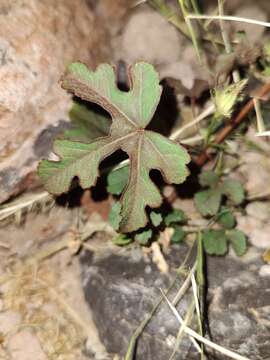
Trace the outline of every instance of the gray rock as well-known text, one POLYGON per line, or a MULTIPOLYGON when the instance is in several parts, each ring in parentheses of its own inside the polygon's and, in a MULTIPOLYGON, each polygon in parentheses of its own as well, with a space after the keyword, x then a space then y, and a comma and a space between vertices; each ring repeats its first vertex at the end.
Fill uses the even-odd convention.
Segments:
MULTIPOLYGON (((129 340, 136 328, 150 312, 161 296, 160 288, 165 290, 175 277, 172 273, 168 275, 160 274, 155 265, 145 262, 141 259, 135 260, 131 257, 112 254, 106 258, 93 262, 91 254, 87 252, 81 258, 83 273, 82 277, 86 299, 93 311, 93 317, 99 331, 100 337, 104 342, 108 352, 124 355, 127 349, 129 340)), ((163 303, 147 326, 140 339, 136 359, 153 359, 162 360, 167 358, 171 355, 179 326, 177 321, 170 311, 167 304, 163 303)), ((175 359, 185 359, 187 355, 189 359, 197 359, 191 354, 194 350, 185 336, 181 349, 181 354, 175 359)), ((183 315, 189 306, 190 294, 178 307, 179 312, 183 315)), ((176 266, 178 257, 182 259, 185 251, 179 251, 172 258, 172 263, 176 266)), ((174 296, 182 281, 178 281, 177 286, 170 294, 171 299, 174 296)))
MULTIPOLYGON (((90 307, 101 338, 104 342, 108 352, 124 355, 127 349, 129 340, 138 325, 149 313, 160 297, 160 292, 159 288, 166 289, 175 277, 173 270, 169 275, 160 274, 155 265, 138 258, 137 262, 128 254, 121 255, 111 254, 101 259, 96 258, 92 253, 86 252, 81 256, 82 272, 82 277, 86 299, 90 307)), ((259 276, 259 270, 262 264, 259 259, 252 263, 243 263, 240 259, 211 257, 208 261, 208 316, 210 331, 213 341, 251 359, 266 359, 270 352, 269 328, 270 324, 270 289, 269 278, 259 276)), ((168 359, 172 353, 179 326, 176 320, 168 308, 167 304, 163 303, 145 329, 138 343, 136 360, 168 359)), ((191 359, 201 359, 186 335, 181 344, 181 348, 174 358, 178 360, 191 359)), ((179 248, 175 247, 167 259, 171 269, 176 268, 184 258, 187 248, 182 246, 179 248)), ((189 292, 177 307, 183 317, 191 301, 191 296, 189 292)), ((226 358, 219 354, 213 354, 210 349, 208 359, 222 360, 226 358)), ((178 280, 176 286, 169 294, 170 300, 180 287, 183 280, 178 280)), ((192 327, 197 328, 193 323, 192 327)))

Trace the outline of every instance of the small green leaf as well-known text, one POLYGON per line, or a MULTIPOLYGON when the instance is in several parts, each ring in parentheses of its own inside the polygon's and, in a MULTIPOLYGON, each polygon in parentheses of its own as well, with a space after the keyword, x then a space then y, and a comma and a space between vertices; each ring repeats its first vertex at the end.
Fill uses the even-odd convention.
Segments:
POLYGON ((235 226, 236 222, 234 215, 232 214, 230 210, 224 207, 220 210, 222 211, 217 215, 217 222, 226 229, 231 229, 235 226))
POLYGON ((89 109, 86 105, 77 103, 75 102, 72 107, 69 114, 71 119, 71 128, 66 130, 63 135, 63 139, 85 142, 87 143, 96 138, 108 135, 111 122, 109 118, 104 115, 89 109))
POLYGON ((120 229, 119 228, 119 225, 121 220, 121 216, 120 214, 121 210, 121 206, 119 202, 115 202, 112 206, 108 217, 108 220, 112 227, 116 230, 120 229))
POLYGON ((129 171, 129 166, 127 165, 112 171, 108 174, 107 181, 107 191, 112 194, 115 195, 120 195, 124 189, 128 181, 129 171))
POLYGON ((160 225, 162 221, 162 215, 159 213, 152 211, 150 213, 150 217, 152 224, 156 227, 160 225))
POLYGON ((215 172, 211 171, 203 171, 199 176, 199 182, 201 186, 206 187, 213 187, 217 186, 217 185, 219 181, 219 177, 215 172))
POLYGON ((175 225, 173 226, 174 232, 171 238, 171 243, 174 244, 181 243, 184 239, 186 235, 186 233, 180 225, 175 225))
POLYGON ((234 251, 237 256, 241 256, 244 255, 247 249, 247 240, 245 235, 242 231, 235 229, 237 230, 233 230, 227 231, 227 236, 234 250, 234 251))
POLYGON ((118 234, 117 236, 112 239, 112 241, 115 245, 120 246, 125 246, 129 244, 133 241, 131 238, 124 234, 118 234))
POLYGON ((207 230, 203 231, 202 236, 203 243, 205 251, 210 255, 224 255, 227 251, 227 238, 224 230, 215 230, 209 229, 211 230, 207 230))
POLYGON ((242 185, 239 181, 231 179, 228 179, 224 181, 221 187, 221 189, 222 193, 228 197, 235 205, 237 205, 241 204, 244 199, 245 195, 244 194, 244 190, 242 185))
POLYGON ((182 224, 186 223, 187 219, 185 213, 180 209, 173 209, 167 216, 166 214, 164 221, 166 226, 169 226, 174 223, 182 223, 182 224))
POLYGON ((152 237, 153 234, 151 229, 146 229, 148 230, 143 230, 143 231, 135 235, 135 240, 141 244, 142 245, 147 245, 149 241, 152 237))
POLYGON ((199 212, 204 216, 212 216, 216 214, 217 214, 218 210, 219 210, 222 198, 222 195, 219 189, 209 189, 211 190, 207 190, 196 193, 194 198, 195 204, 199 212))

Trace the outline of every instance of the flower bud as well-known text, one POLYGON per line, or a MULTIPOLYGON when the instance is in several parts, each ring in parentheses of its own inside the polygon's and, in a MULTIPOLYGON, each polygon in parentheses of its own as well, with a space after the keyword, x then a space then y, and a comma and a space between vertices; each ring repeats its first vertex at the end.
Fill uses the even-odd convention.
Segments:
POLYGON ((232 84, 222 88, 216 88, 213 93, 213 98, 216 108, 216 116, 219 117, 223 117, 230 118, 232 113, 235 103, 240 100, 240 94, 243 89, 247 83, 246 79, 238 82, 234 84, 232 84))

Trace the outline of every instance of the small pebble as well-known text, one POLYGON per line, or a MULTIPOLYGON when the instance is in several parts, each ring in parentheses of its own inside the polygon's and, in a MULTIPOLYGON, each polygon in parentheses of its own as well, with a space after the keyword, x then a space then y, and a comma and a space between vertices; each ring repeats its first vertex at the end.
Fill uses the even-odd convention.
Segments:
POLYGON ((264 265, 260 268, 259 272, 259 275, 263 277, 270 277, 270 265, 264 265))

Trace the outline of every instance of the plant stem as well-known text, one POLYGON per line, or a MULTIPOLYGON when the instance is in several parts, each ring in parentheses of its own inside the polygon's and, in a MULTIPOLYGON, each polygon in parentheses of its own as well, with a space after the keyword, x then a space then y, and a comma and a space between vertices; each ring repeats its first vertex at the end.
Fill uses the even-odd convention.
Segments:
MULTIPOLYGON (((221 33, 225 48, 226 53, 229 54, 232 52, 232 48, 230 42, 225 26, 224 22, 224 18, 220 18, 220 25, 221 33)), ((223 0, 218 0, 218 4, 219 14, 221 17, 224 15, 223 0)), ((233 79, 236 84, 240 79, 240 76, 238 70, 234 70, 232 73, 233 79)))
MULTIPOLYGON (((200 335, 203 336, 204 334, 203 326, 204 320, 204 305, 205 301, 204 290, 205 283, 204 276, 204 253, 202 239, 202 235, 201 231, 198 232, 197 249, 197 261, 196 276, 196 280, 198 284, 198 288, 199 306, 200 306, 199 311, 197 309, 197 313, 199 329, 200 335)), ((201 359, 203 360, 204 358, 203 343, 201 349, 202 350, 201 355, 201 359)))
POLYGON ((207 108, 199 115, 193 120, 187 124, 183 126, 179 129, 172 133, 170 137, 171 140, 175 140, 185 131, 189 128, 192 127, 197 124, 203 120, 207 117, 215 112, 215 106, 216 105, 212 104, 207 108))
MULTIPOLYGON (((246 120, 246 116, 254 107, 254 100, 250 99, 243 107, 237 115, 218 132, 213 142, 215 144, 221 144, 239 125, 246 120)), ((203 166, 206 162, 212 159, 213 154, 209 153, 209 148, 208 146, 194 161, 199 167, 203 166)), ((257 98, 261 98, 270 92, 270 82, 263 85, 260 89, 256 95, 257 98)))
POLYGON ((201 58, 199 45, 197 40, 196 35, 192 26, 192 24, 188 17, 188 13, 185 6, 184 1, 185 0, 178 0, 179 2, 180 7, 185 21, 191 38, 195 51, 200 62, 201 62, 201 58))

